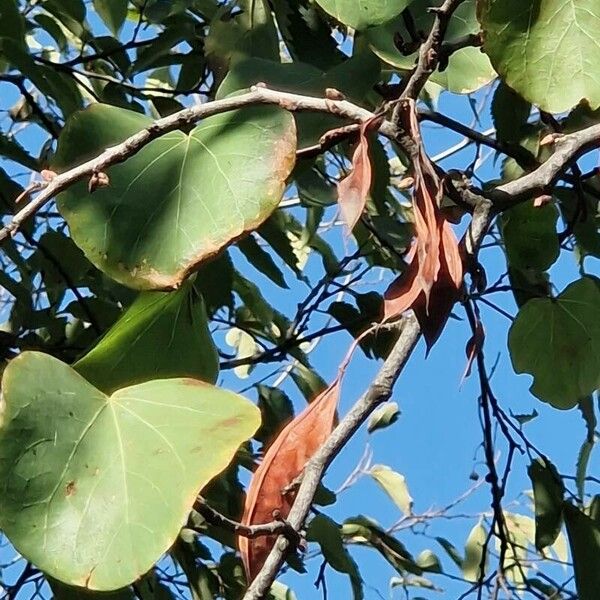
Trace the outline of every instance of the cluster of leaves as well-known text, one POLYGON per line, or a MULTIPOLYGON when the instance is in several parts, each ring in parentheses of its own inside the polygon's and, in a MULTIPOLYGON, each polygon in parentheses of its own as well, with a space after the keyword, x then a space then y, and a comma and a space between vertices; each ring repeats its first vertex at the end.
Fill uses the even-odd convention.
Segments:
MULTIPOLYGON (((0 277, 2 377, 0 448, 0 529, 29 564, 8 593, 12 598, 31 582, 47 581, 55 598, 88 597, 100 589, 117 598, 174 598, 183 586, 196 599, 241 598, 273 544, 273 535, 249 539, 208 518, 198 504, 198 494, 221 515, 252 527, 288 514, 303 467, 332 431, 343 371, 328 387, 310 362, 311 345, 332 333, 346 330, 369 358, 386 358, 398 335, 396 330, 370 326, 414 308, 429 347, 435 342, 458 299, 471 306, 495 290, 462 261, 449 217, 470 208, 442 169, 426 156, 417 120, 430 118, 453 130, 457 124, 434 110, 441 91, 467 95, 489 85, 494 138, 462 126, 456 130, 478 146, 490 145, 502 158, 499 180, 481 182, 481 195, 532 171, 549 159, 563 136, 600 122, 600 9, 596 0, 457 1, 432 56, 439 57, 418 98, 390 106, 410 78, 436 20, 442 1, 315 0, 93 0, 0 0, 0 88, 12 102, 3 113, 0 131, 0 214, 6 222, 36 188, 21 173, 64 173, 188 106, 235 97, 260 82, 271 89, 331 100, 345 98, 376 115, 358 127, 336 114, 288 111, 285 106, 243 106, 158 135, 133 155, 69 187, 2 244, 0 277), (250 383, 259 406, 215 383, 228 368, 250 383), (412 145, 376 134, 382 120, 393 116, 412 145), (297 414, 280 383, 288 376, 309 405, 297 414), (379 285, 360 294, 354 285, 376 270, 390 286, 385 295, 379 285), (303 288, 306 295, 288 315, 275 307, 303 288), (242 470, 255 471, 246 498, 238 476, 242 470), (463 269, 472 275, 472 290, 463 286, 463 269), (336 230, 338 205, 345 238, 336 230), (273 380, 268 364, 281 365, 273 380)), ((600 281, 586 270, 589 259, 600 258, 600 179, 595 169, 585 174, 570 156, 560 177, 539 197, 506 203, 489 234, 507 261, 504 277, 519 309, 508 335, 508 349, 515 371, 533 376, 532 394, 558 409, 580 408, 588 426, 572 494, 546 457, 530 462, 535 519, 497 507, 506 485, 494 487, 494 515, 483 514, 468 535, 463 555, 442 536, 435 539, 466 583, 487 584, 492 536, 498 538, 499 572, 515 590, 557 600, 570 593, 530 574, 532 561, 555 555, 566 564, 565 522, 579 598, 592 600, 600 587, 600 496, 585 496, 586 469, 596 436, 593 396, 600 385, 600 281), (549 277, 560 255, 573 253, 581 275, 558 294, 549 277)), ((307 522, 306 538, 329 567, 348 576, 356 599, 364 597, 360 568, 348 550, 355 545, 372 547, 397 573, 390 587, 438 591, 430 577, 444 572, 440 558, 429 549, 414 557, 391 530, 362 514, 338 523, 324 513, 338 497, 322 485, 314 502, 324 508, 307 522)), ((383 464, 361 468, 390 496, 410 526, 419 522, 404 477, 383 464)), ((394 424, 399 409, 390 403, 372 414, 369 432, 394 424)), ((483 328, 476 313, 469 359, 482 358, 483 328)), ((274 598, 293 598, 293 591, 275 581, 270 592, 274 598)), ((290 554, 288 565, 302 572, 301 556, 290 554)), ((463 180, 475 175, 476 162, 463 168, 463 180)))

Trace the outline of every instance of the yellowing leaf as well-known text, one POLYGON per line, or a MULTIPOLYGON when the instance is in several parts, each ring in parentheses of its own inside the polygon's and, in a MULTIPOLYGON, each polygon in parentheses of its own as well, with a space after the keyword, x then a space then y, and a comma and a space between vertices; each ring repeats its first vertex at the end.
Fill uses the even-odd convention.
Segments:
MULTIPOLYGON (((224 247, 260 225, 277 206, 281 199, 286 180, 295 161, 296 138, 294 121, 290 113, 277 108, 263 106, 244 109, 213 116, 204 120, 188 134, 178 130, 168 133, 153 141, 123 163, 105 169, 111 184, 90 194, 84 182, 80 182, 58 196, 58 206, 69 225, 73 239, 92 263, 118 281, 136 289, 174 289, 204 260, 215 255, 224 247)), ((82 162, 149 126, 151 122, 148 117, 113 106, 94 104, 68 121, 61 135, 54 168, 61 172, 82 162)))
POLYGON ((404 476, 394 471, 389 467, 385 465, 375 465, 370 469, 369 473, 380 486, 405 515, 412 514, 413 499, 410 495, 406 481, 404 476))
POLYGON ((124 587, 148 571, 175 540, 200 490, 228 465, 240 444, 253 435, 260 422, 259 410, 242 396, 193 379, 156 380, 121 389, 108 396, 95 388, 69 366, 46 354, 26 351, 10 362, 2 377, 2 422, 0 430, 0 527, 20 554, 46 573, 62 582, 98 590, 114 590, 124 587))

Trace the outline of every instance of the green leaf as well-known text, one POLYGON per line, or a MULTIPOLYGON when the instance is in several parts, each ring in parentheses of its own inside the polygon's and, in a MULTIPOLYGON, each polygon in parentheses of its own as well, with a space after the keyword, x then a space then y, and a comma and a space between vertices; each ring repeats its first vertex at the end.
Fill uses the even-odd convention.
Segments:
POLYGON ((466 580, 472 582, 477 582, 481 576, 481 568, 484 561, 483 553, 485 544, 487 537, 487 532, 481 521, 472 528, 465 543, 465 556, 461 566, 463 575, 466 580))
MULTIPOLYGON (((277 90, 323 97, 326 88, 335 88, 347 95, 356 102, 360 102, 380 76, 379 60, 370 52, 364 52, 347 60, 325 73, 310 65, 299 63, 285 63, 254 57, 237 61, 222 82, 217 91, 216 98, 221 99, 235 92, 247 89, 260 81, 277 90)), ((344 123, 340 118, 320 113, 305 113, 296 114, 298 129, 299 146, 315 144, 324 132, 344 123)))
POLYGON ((528 473, 533 485, 535 512, 535 547, 540 550, 555 543, 560 532, 562 524, 562 507, 564 492, 564 487, 562 481, 555 467, 547 461, 538 458, 532 462, 528 468, 528 473))
POLYGON ((513 90, 501 81, 495 90, 491 105, 491 112, 494 125, 496 129, 496 136, 500 141, 518 143, 523 133, 521 127, 526 124, 531 111, 531 104, 526 101, 513 90))
MULTIPOLYGON (((96 266, 121 283, 140 289, 167 289, 175 287, 204 260, 264 221, 280 202, 286 179, 295 161, 295 135, 293 119, 287 112, 269 107, 255 107, 209 117, 187 135, 180 131, 171 132, 152 142, 124 163, 107 169, 110 185, 89 194, 83 181, 58 196, 59 209, 68 222, 74 240, 96 266)), ((55 166, 60 171, 78 164, 150 125, 148 118, 133 112, 105 105, 96 104, 70 119, 61 135, 55 166)))
POLYGON ((368 27, 380 25, 399 15, 413 0, 398 0, 391 2, 388 0, 315 0, 321 7, 338 21, 348 26, 358 30, 366 29, 368 27))
POLYGON ((276 211, 258 228, 257 232, 269 245, 284 263, 300 278, 302 278, 301 271, 298 266, 298 258, 294 250, 291 233, 294 231, 295 220, 284 211, 276 211))
POLYGON ((526 271, 530 269, 541 271, 547 270, 558 258, 560 251, 560 244, 556 229, 558 214, 556 207, 552 204, 536 207, 529 201, 518 205, 502 214, 502 231, 509 263, 511 267, 526 271))
POLYGON ((248 400, 228 391, 191 379, 156 380, 123 389, 107 397, 67 365, 48 355, 26 351, 10 362, 3 375, 3 419, 0 434, 0 478, 4 483, 0 491, 0 527, 20 553, 42 570, 62 582, 98 590, 114 590, 127 585, 147 571, 173 543, 199 491, 230 462, 239 445, 253 435, 260 422, 258 410, 248 400))
POLYGON ((568 536, 572 554, 576 585, 580 600, 595 600, 600 586, 600 528, 593 520, 568 502, 564 504, 564 513, 568 536))
POLYGON ((228 253, 225 252, 215 258, 202 264, 194 281, 194 286, 203 296, 209 317, 212 317, 216 311, 222 307, 226 307, 230 311, 233 307, 233 295, 232 291, 234 275, 234 271, 232 263, 228 253))
POLYGON ((330 28, 321 10, 309 0, 273 0, 271 4, 277 20, 277 24, 287 48, 295 62, 304 62, 325 70, 340 61, 343 55, 339 50, 330 28))
POLYGON ((93 4, 96 11, 114 35, 117 35, 125 20, 127 15, 127 0, 93 0, 93 4))
POLYGON ((164 379, 174 377, 189 377, 215 383, 218 373, 218 356, 210 334, 203 300, 190 283, 186 283, 180 290, 171 293, 151 292, 142 293, 95 347, 75 364, 74 368, 92 384, 107 393, 123 387, 154 379, 164 379))
POLYGON ((7 159, 17 162, 32 170, 37 171, 40 167, 38 161, 25 150, 17 140, 11 137, 6 136, 4 133, 0 132, 0 156, 7 159))
POLYGON ((0 38, 9 38, 21 45, 25 47, 24 35, 25 37, 25 22, 19 10, 18 3, 14 0, 0 0, 0 38))
POLYGON ((572 224, 573 233, 579 249, 583 256, 588 255, 600 258, 600 209, 597 198, 583 190, 581 194, 571 188, 560 187, 554 190, 554 195, 559 199, 561 211, 566 222, 572 224))
POLYGON ((216 67, 218 79, 221 71, 226 70, 231 62, 250 57, 257 57, 272 60, 278 60, 280 56, 277 29, 272 17, 270 8, 265 0, 239 0, 234 4, 223 5, 211 20, 209 31, 205 41, 206 54, 216 67), (230 15, 234 6, 234 16, 230 15))
POLYGON ((83 39, 87 34, 86 28, 84 22, 86 15, 86 8, 83 0, 44 0, 43 8, 62 22, 65 27, 78 38, 83 39))
POLYGON ((551 285, 550 278, 547 272, 541 271, 534 269, 522 270, 515 268, 511 268, 509 264, 508 274, 509 281, 516 304, 520 308, 533 298, 547 298, 551 296, 551 285))
POLYGON ((387 402, 375 410, 369 419, 367 429, 369 433, 371 433, 377 430, 385 428, 397 421, 400 414, 399 408, 396 402, 387 402))
POLYGON ((525 99, 546 111, 557 113, 570 109, 584 99, 594 108, 600 106, 600 82, 597 77, 597 66, 600 62, 600 4, 595 0, 505 0, 482 0, 478 6, 478 14, 484 34, 484 49, 495 68, 505 82, 525 99))
POLYGON ((184 571, 192 600, 213 600, 215 593, 218 589, 218 580, 213 572, 204 564, 199 560, 203 546, 197 542, 197 536, 196 532, 191 531, 191 539, 185 539, 184 529, 180 535, 171 550, 171 554, 184 571))
POLYGON ((579 399, 593 392, 600 384, 600 281, 591 277, 584 277, 569 285, 556 299, 534 298, 521 308, 509 331, 508 342, 513 367, 517 373, 529 373, 535 378, 530 390, 535 396, 557 408, 568 409, 576 405, 579 399))
POLYGON ((389 467, 385 465, 374 465, 369 472, 373 478, 405 515, 412 514, 413 499, 410 495, 404 476, 394 471, 389 467))
MULTIPOLYGON (((99 594, 96 592, 89 591, 79 587, 70 586, 53 579, 47 577, 48 582, 53 594, 53 600, 99 600, 99 594)), ((134 600, 137 598, 130 587, 101 595, 102 600, 134 600)))
POLYGON ((297 363, 290 374, 293 380, 307 401, 311 401, 328 386, 324 380, 315 370, 300 363, 297 363))
POLYGON ((592 499, 589 506, 588 513, 590 517, 596 524, 596 525, 600 526, 600 495, 595 495, 592 499))
POLYGON ((442 537, 435 537, 436 541, 440 544, 454 563, 460 568, 462 568, 463 562, 463 558, 458 551, 454 545, 446 539, 442 537))
POLYGON ((68 46, 67 38, 58 20, 54 17, 46 14, 41 13, 34 16, 34 21, 47 32, 46 33, 54 39, 60 52, 65 52, 68 46))
POLYGON ((352 583, 353 593, 355 600, 361 600, 363 597, 362 582, 357 566, 344 545, 340 528, 335 522, 323 514, 319 514, 312 519, 308 527, 306 537, 307 541, 317 542, 320 546, 326 561, 338 572, 348 574, 352 583))
POLYGON ((527 413, 517 414, 513 413, 511 409, 510 414, 521 426, 533 420, 539 416, 539 414, 536 409, 533 409, 531 413, 525 414, 527 413))
POLYGON ((276 438, 275 437, 294 416, 293 404, 285 392, 279 389, 264 385, 258 383, 257 387, 258 395, 258 406, 261 412, 261 425, 254 438, 267 445, 276 438))
POLYGON ((354 543, 369 546, 375 549, 401 574, 408 572, 418 575, 422 574, 423 570, 415 561, 413 557, 399 540, 385 531, 377 522, 367 517, 361 515, 345 520, 342 529, 343 536, 354 543))
POLYGON ((37 64, 33 59, 30 54, 13 41, 0 39, 1 48, 4 59, 10 61, 12 67, 30 79, 43 95, 47 96, 46 100, 53 101, 60 109, 65 117, 82 107, 83 103, 80 91, 76 83, 66 73, 58 71, 46 65, 37 64))
POLYGON ((578 408, 581 413, 583 420, 585 424, 587 433, 586 437, 589 442, 593 444, 596 436, 595 432, 597 424, 597 420, 595 412, 594 401, 593 395, 589 395, 581 399, 579 402, 578 408))
POLYGON ((186 39, 186 29, 178 27, 170 27, 162 31, 151 44, 138 49, 135 60, 130 68, 130 74, 139 73, 161 66, 161 58, 166 60, 170 57, 175 60, 171 49, 186 39))
MULTIPOLYGON (((450 56, 447 68, 443 72, 435 71, 430 80, 455 93, 470 93, 489 83, 496 75, 487 56, 476 47, 466 47, 455 52, 450 56)), ((406 41, 411 39, 401 16, 380 26, 366 31, 365 35, 372 49, 382 60, 403 71, 408 71, 414 67, 417 57, 417 52, 405 57, 394 44, 394 37, 400 35, 406 41)), ((475 14, 475 0, 466 0, 460 4, 450 20, 445 38, 449 42, 479 31, 479 27, 475 14)), ((434 21, 434 15, 428 10, 431 5, 441 6, 441 0, 433 0, 429 2, 415 2, 409 7, 417 30, 430 31, 434 21)))
POLYGON ((583 443, 580 449, 577 460, 576 469, 576 483, 579 496, 582 500, 585 496, 585 482, 587 473, 587 469, 594 443, 586 439, 583 443))
POLYGON ((266 276, 277 285, 282 288, 287 289, 288 287, 283 274, 269 253, 263 249, 251 234, 238 242, 237 246, 244 255, 250 264, 266 276))
POLYGON ((421 552, 416 558, 416 563, 425 571, 431 572, 442 573, 443 571, 440 560, 437 555, 430 550, 426 549, 421 552))
POLYGON ((14 202, 20 195, 23 191, 23 189, 14 179, 10 177, 4 169, 0 167, 0 215, 9 214, 14 212, 15 206, 14 202))
POLYGON ((175 597, 171 588, 164 582, 159 579, 155 570, 154 570, 144 576, 140 581, 136 582, 135 589, 137 597, 141 600, 175 600, 175 597))

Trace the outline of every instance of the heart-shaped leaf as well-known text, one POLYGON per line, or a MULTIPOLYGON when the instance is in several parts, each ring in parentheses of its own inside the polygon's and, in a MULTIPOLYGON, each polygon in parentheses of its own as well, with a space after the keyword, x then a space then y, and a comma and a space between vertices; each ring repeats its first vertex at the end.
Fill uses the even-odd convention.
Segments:
POLYGON ((600 59, 600 3, 596 0, 507 0, 503 1, 481 0, 478 4, 478 14, 484 37, 484 50, 505 83, 526 99, 546 111, 556 113, 565 111, 576 105, 584 98, 594 110, 600 105, 600 81, 597 75, 597 66, 600 59))
POLYGON ((188 281, 181 289, 171 293, 155 292, 143 292, 94 348, 75 364, 74 368, 91 383, 106 393, 110 393, 116 389, 152 379, 176 377, 191 377, 215 383, 218 373, 218 356, 208 328, 207 316, 202 297, 188 281))
POLYGON ((556 298, 533 298, 522 307, 510 329, 508 341, 513 367, 517 373, 529 373, 535 378, 530 391, 543 401, 548 402, 557 408, 568 409, 576 405, 580 399, 590 394, 600 386, 600 280, 590 277, 584 277, 572 283, 556 298))
MULTIPOLYGON (((59 208, 69 225, 73 239, 95 265, 117 281, 138 289, 173 289, 205 259, 216 254, 225 246, 261 224, 276 207, 281 199, 286 179, 294 165, 296 138, 294 120, 288 112, 272 107, 251 107, 214 116, 203 121, 188 134, 178 131, 171 132, 152 142, 126 161, 107 170, 109 185, 90 194, 84 181, 58 196, 59 208)), ((143 115, 107 105, 96 104, 70 118, 61 136, 54 169, 62 171, 96 155, 106 148, 149 126, 151 120, 143 115)))
POLYGON ((67 365, 48 355, 27 351, 10 362, 3 375, 2 425, 0 431, 0 526, 17 550, 37 567, 62 582, 98 590, 114 590, 125 586, 146 572, 173 543, 199 491, 230 462, 239 445, 253 435, 261 421, 257 407, 236 394, 193 379, 156 380, 122 389, 107 397, 67 365))

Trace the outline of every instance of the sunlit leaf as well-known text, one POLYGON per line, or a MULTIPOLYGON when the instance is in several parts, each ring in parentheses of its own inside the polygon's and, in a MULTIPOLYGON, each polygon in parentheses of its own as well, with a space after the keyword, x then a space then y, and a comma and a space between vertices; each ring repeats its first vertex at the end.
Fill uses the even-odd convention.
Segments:
MULTIPOLYGON (((236 350, 236 359, 249 359, 257 352, 258 348, 254 338, 247 332, 238 328, 232 328, 227 332, 225 342, 236 350)), ((243 379, 248 378, 253 366, 252 361, 248 360, 248 362, 235 367, 234 371, 237 376, 243 379)))
POLYGON ((442 568, 441 563, 437 555, 430 550, 423 550, 416 558, 416 563, 425 571, 441 573, 443 572, 442 568))
POLYGON ((234 7, 230 4, 223 4, 211 19, 209 31, 205 41, 206 54, 220 73, 228 68, 230 63, 248 57, 257 57, 272 60, 279 60, 279 46, 276 26, 272 17, 270 7, 265 0, 238 0, 234 7))
POLYGON ((316 0, 320 6, 337 20, 346 25, 359 30, 384 23, 398 15, 410 4, 412 0, 398 0, 391 2, 387 0, 316 0))
MULTIPOLYGON (((476 47, 465 47, 455 52, 450 56, 448 65, 443 72, 435 71, 429 80, 441 85, 447 90, 457 93, 471 93, 488 83, 497 76, 487 57, 476 47)), ((417 57, 417 52, 405 57, 394 44, 394 37, 400 35, 405 42, 412 39, 401 16, 380 26, 367 30, 365 34, 373 50, 381 59, 402 71, 407 71, 414 67, 417 57)), ((466 0, 458 6, 449 23, 445 40, 451 41, 479 31, 479 25, 475 17, 475 0, 466 0)), ((414 18, 416 30, 429 32, 434 22, 434 15, 427 9, 433 5, 438 6, 442 4, 441 0, 433 0, 429 2, 414 2, 409 9, 414 18)))
POLYGON ((368 472, 406 516, 412 514, 413 499, 410 495, 406 481, 404 476, 394 471, 389 467, 385 465, 375 465, 368 472))
POLYGON ((524 98, 548 112, 561 112, 571 108, 585 98, 593 108, 600 106, 600 82, 597 77, 597 65, 600 61, 600 6, 596 0, 543 0, 482 0, 478 5, 478 14, 484 34, 484 49, 495 68, 506 83, 524 98))
POLYGON ((487 537, 487 532, 481 521, 471 529, 465 544, 465 556, 461 566, 464 578, 469 581, 474 582, 478 581, 482 575, 482 566, 485 565, 487 558, 483 556, 484 547, 487 537))
POLYGON ((13 359, 3 374, 3 416, 0 434, 0 477, 2 481, 0 527, 20 553, 45 572, 63 582, 100 590, 116 590, 139 578, 172 545, 199 491, 229 463, 239 445, 253 434, 259 423, 259 411, 243 397, 193 379, 157 380, 119 390, 107 397, 65 364, 48 355, 28 351, 13 359))
POLYGON ((163 379, 173 377, 191 377, 214 383, 218 373, 218 358, 208 327, 206 312, 202 298, 188 282, 180 289, 171 293, 153 292, 143 292, 120 319, 106 334, 97 345, 74 365, 75 369, 91 383, 107 394, 117 389, 152 379, 163 379))
POLYGON ((400 414, 400 411, 396 402, 387 402, 376 409, 369 419, 367 428, 369 433, 371 433, 377 430, 385 428, 394 423, 398 418, 400 414))

